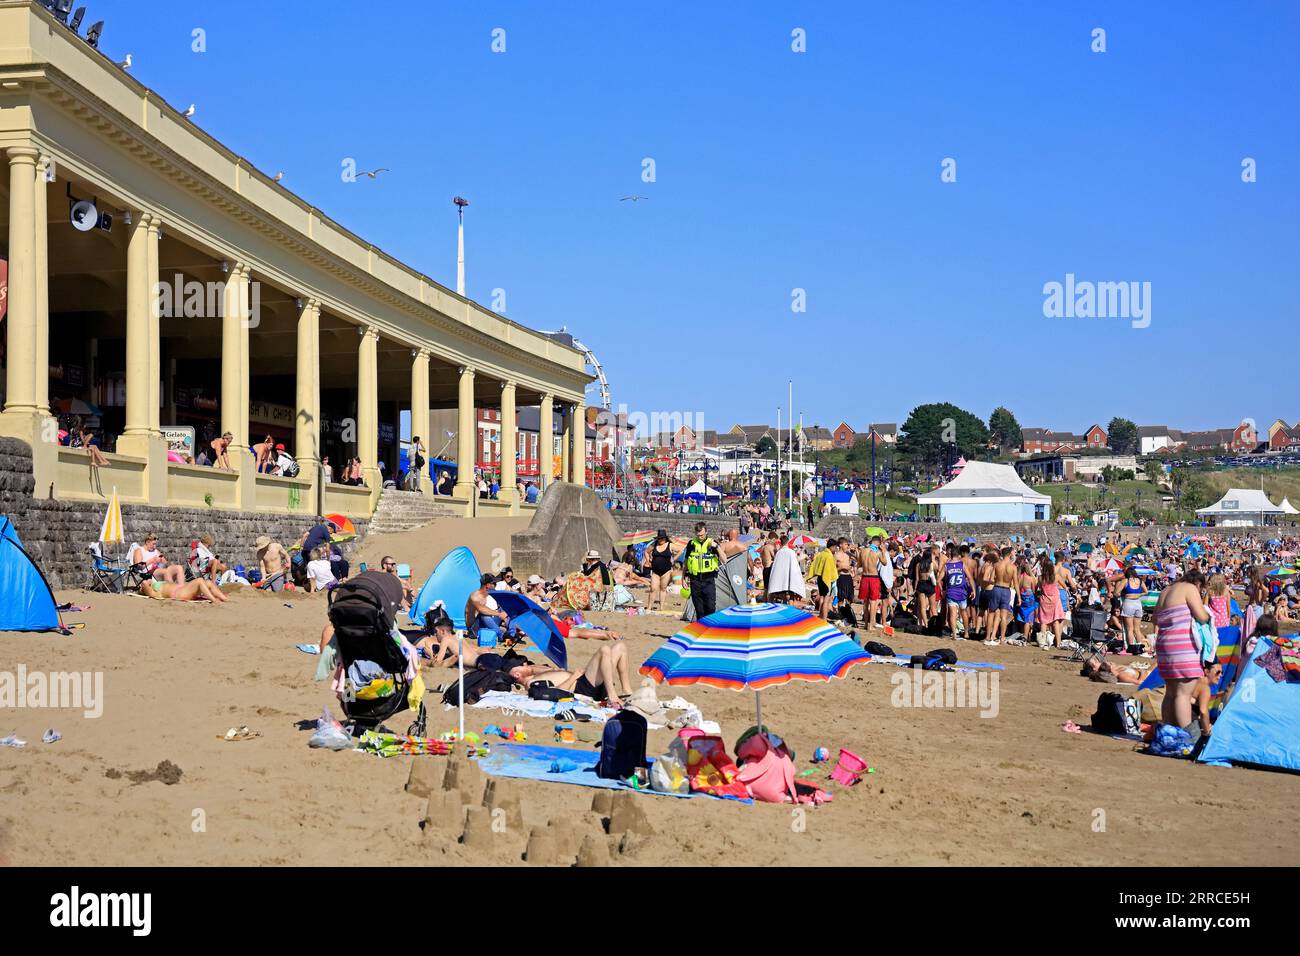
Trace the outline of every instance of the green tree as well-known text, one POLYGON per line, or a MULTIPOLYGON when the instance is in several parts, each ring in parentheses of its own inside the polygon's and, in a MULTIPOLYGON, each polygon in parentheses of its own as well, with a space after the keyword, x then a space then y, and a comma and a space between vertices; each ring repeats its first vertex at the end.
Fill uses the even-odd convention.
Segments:
POLYGON ((1139 447, 1139 440, 1135 423, 1125 418, 1113 417, 1110 422, 1107 429, 1109 446, 1115 454, 1136 454, 1139 447))
POLYGON ((755 444, 755 453, 761 456, 771 455, 775 455, 777 450, 777 446, 774 440, 769 436, 765 435, 755 444))
POLYGON ((988 424, 988 429, 991 438, 997 445, 1000 451, 1004 451, 1021 448, 1023 440, 1021 427, 1014 415, 1009 409, 1000 406, 991 413, 988 424))
POLYGON ((1162 464, 1157 460, 1153 458, 1146 461, 1143 468, 1145 476, 1152 484, 1157 484, 1164 474, 1164 470, 1162 464))
POLYGON ((989 433, 983 421, 971 413, 950 403, 932 403, 918 406, 912 410, 902 427, 898 445, 899 453, 915 463, 936 466, 944 465, 948 448, 954 448, 954 455, 973 457, 989 443, 989 433))

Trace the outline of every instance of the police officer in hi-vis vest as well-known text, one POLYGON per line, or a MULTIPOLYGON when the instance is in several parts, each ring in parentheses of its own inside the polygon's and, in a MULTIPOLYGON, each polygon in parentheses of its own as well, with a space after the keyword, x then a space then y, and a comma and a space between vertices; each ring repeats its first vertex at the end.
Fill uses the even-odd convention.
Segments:
POLYGON ((707 536, 707 527, 703 521, 695 525, 695 536, 690 540, 680 556, 690 588, 692 601, 697 620, 714 612, 716 604, 716 577, 723 560, 718 545, 707 536))

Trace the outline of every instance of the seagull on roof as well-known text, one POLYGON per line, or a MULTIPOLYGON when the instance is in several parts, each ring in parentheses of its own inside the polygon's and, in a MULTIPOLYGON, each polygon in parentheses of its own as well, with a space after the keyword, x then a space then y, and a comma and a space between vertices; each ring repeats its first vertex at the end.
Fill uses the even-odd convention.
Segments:
POLYGON ((278 171, 272 178, 274 182, 281 182, 285 175, 283 171, 278 171))
POLYGON ((620 198, 620 202, 627 201, 637 202, 643 199, 648 199, 648 197, 637 195, 631 196, 625 196, 620 198))
POLYGON ((390 171, 388 168, 376 168, 375 170, 358 172, 357 176, 366 176, 372 179, 376 179, 379 173, 390 171))
POLYGON ((192 103, 183 113, 184 118, 191 118, 195 114, 196 110, 196 106, 192 103))
POLYGON ((123 61, 119 62, 118 65, 122 70, 130 70, 133 64, 132 54, 128 53, 123 61))

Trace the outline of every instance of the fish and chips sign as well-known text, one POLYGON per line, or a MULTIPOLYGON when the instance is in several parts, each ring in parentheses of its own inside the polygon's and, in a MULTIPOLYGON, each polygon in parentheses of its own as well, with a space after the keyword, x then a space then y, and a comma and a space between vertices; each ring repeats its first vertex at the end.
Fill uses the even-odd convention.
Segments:
POLYGON ((292 429, 295 423, 295 414, 293 408, 264 402, 251 402, 249 406, 249 421, 292 429))

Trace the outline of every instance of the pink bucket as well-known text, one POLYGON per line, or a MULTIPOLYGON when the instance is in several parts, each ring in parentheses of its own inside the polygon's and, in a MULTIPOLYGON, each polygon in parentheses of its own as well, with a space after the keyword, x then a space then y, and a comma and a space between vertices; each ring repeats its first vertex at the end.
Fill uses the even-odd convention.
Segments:
POLYGON ((832 770, 830 775, 832 779, 839 783, 849 786, 856 784, 868 769, 867 763, 851 751, 841 748, 837 765, 832 770))

